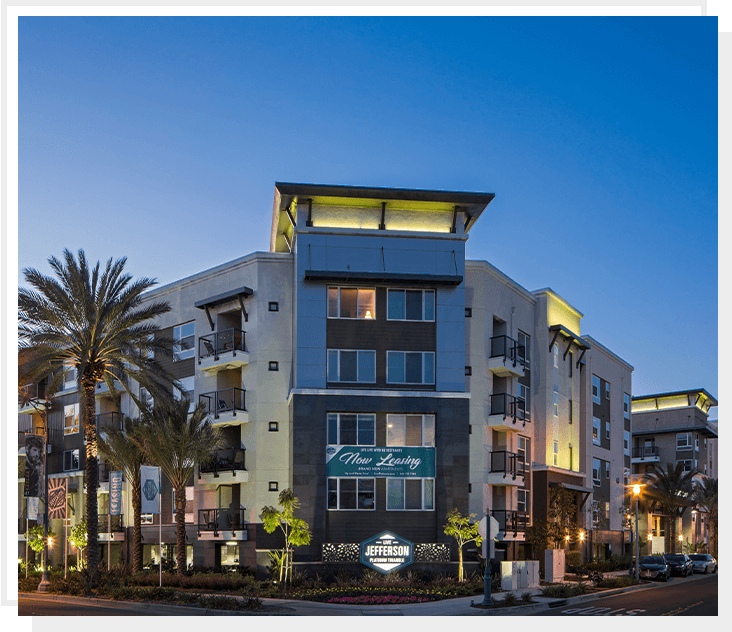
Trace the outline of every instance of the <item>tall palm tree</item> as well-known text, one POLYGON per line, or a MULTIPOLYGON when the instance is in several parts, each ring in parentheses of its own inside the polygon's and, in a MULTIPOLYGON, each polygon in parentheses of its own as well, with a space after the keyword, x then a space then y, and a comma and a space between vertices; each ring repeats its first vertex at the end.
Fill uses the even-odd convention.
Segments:
POLYGON ((705 478, 702 482, 697 485, 694 494, 694 500, 699 510, 708 515, 710 535, 710 554, 717 558, 718 544, 718 479, 712 478, 705 478))
POLYGON ((688 507, 693 506, 692 496, 694 489, 694 477, 699 473, 695 470, 684 472, 684 465, 681 461, 675 465, 668 463, 665 470, 658 465, 654 465, 654 470, 646 475, 645 495, 648 501, 651 510, 658 509, 668 520, 668 529, 666 530, 664 548, 666 552, 675 553, 676 543, 676 530, 677 518, 682 516, 688 507))
POLYGON ((125 258, 109 260, 101 274, 99 261, 91 270, 83 251, 79 249, 77 262, 70 251, 64 250, 62 262, 54 256, 48 260, 56 278, 45 276, 34 269, 24 269, 24 277, 32 289, 20 288, 19 293, 19 337, 21 349, 33 349, 29 369, 40 380, 49 365, 63 366, 67 370, 75 369, 80 402, 80 416, 86 439, 85 470, 87 490, 86 499, 86 514, 89 542, 87 553, 88 568, 94 578, 99 562, 97 492, 98 484, 97 436, 95 420, 95 390, 98 382, 106 382, 113 396, 118 396, 113 381, 118 378, 129 393, 128 377, 140 382, 146 382, 151 374, 165 380, 166 373, 150 353, 171 354, 172 342, 154 334, 160 330, 153 320, 171 309, 166 302, 156 302, 143 305, 141 295, 156 283, 154 279, 144 278, 133 281, 131 275, 124 273, 125 258))
POLYGON ((185 489, 194 473, 196 465, 210 457, 210 453, 216 448, 220 441, 219 431, 213 427, 204 404, 200 404, 193 412, 189 414, 189 400, 185 398, 179 400, 171 397, 161 397, 156 400, 153 409, 143 408, 141 423, 132 437, 147 455, 150 463, 160 467, 174 489, 176 517, 176 556, 177 574, 182 575, 186 569, 185 522, 186 497, 185 489))
POLYGON ((140 467, 147 463, 145 454, 133 439, 137 426, 131 418, 125 416, 122 428, 114 427, 106 431, 106 439, 101 433, 98 437, 98 443, 99 451, 108 458, 114 467, 122 471, 128 483, 131 495, 133 511, 133 562, 132 567, 133 573, 140 572, 142 568, 143 556, 141 526, 141 488, 140 467))

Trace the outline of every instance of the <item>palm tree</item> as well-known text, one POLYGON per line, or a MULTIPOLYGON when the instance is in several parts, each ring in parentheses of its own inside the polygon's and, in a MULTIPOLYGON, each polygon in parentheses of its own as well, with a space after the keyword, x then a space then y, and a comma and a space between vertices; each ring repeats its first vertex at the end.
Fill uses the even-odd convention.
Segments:
POLYGON ((95 420, 95 390, 98 382, 106 382, 113 396, 118 397, 113 380, 118 379, 129 393, 128 377, 145 384, 150 376, 157 376, 164 381, 166 374, 150 353, 171 354, 172 342, 154 334, 160 330, 153 320, 171 309, 165 301, 142 305, 141 295, 156 283, 154 279, 144 278, 133 281, 131 275, 122 272, 127 259, 109 260, 100 275, 100 262, 91 270, 82 249, 78 251, 78 262, 70 251, 64 249, 63 262, 52 256, 48 261, 57 278, 45 276, 34 269, 24 269, 24 277, 32 289, 20 288, 19 293, 19 331, 20 349, 33 349, 28 367, 32 374, 40 380, 50 365, 63 367, 64 371, 75 370, 80 402, 80 416, 86 439, 85 469, 87 490, 86 499, 86 516, 89 538, 87 567, 94 578, 99 562, 97 492, 98 484, 97 436, 95 420))
POLYGON ((682 516, 688 507, 694 506, 691 498, 693 493, 694 479, 698 472, 694 470, 684 472, 684 462, 678 462, 674 467, 673 463, 668 463, 665 470, 658 465, 654 465, 654 470, 646 475, 645 495, 649 501, 651 510, 658 509, 668 519, 668 527, 666 531, 664 547, 667 552, 674 553, 676 546, 676 530, 677 518, 682 516))
POLYGON ((694 494, 694 500, 699 510, 708 515, 710 535, 710 554, 717 558, 718 536, 718 479, 710 478, 705 478, 702 482, 697 485, 694 494))
POLYGON ((220 434, 212 425, 204 404, 201 404, 189 415, 189 400, 185 398, 179 400, 171 397, 159 397, 152 409, 142 408, 142 420, 132 437, 147 455, 150 463, 159 466, 172 485, 175 493, 176 528, 176 556, 177 574, 182 575, 186 569, 185 522, 186 497, 185 489, 195 470, 197 464, 210 458, 210 454, 219 444, 220 434))
POLYGON ((115 467, 123 472, 130 489, 133 511, 133 562, 132 567, 133 573, 140 572, 142 568, 143 557, 141 525, 141 488, 140 467, 146 463, 146 455, 141 449, 138 443, 133 440, 137 427, 134 421, 128 417, 124 417, 123 429, 113 427, 105 432, 106 439, 102 433, 98 437, 98 443, 99 451, 106 456, 115 467))

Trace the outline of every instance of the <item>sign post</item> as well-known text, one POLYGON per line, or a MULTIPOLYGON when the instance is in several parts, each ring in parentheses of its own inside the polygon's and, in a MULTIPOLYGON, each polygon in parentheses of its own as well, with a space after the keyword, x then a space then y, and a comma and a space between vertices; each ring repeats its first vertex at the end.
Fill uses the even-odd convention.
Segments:
POLYGON ((142 492, 141 513, 147 513, 158 514, 159 520, 159 538, 160 548, 159 571, 159 584, 162 588, 162 530, 160 490, 160 468, 152 466, 141 466, 140 470, 141 474, 141 490, 142 492))
POLYGON ((122 471, 113 471, 109 473, 109 510, 108 514, 109 520, 108 558, 108 569, 111 568, 111 546, 112 542, 111 515, 121 515, 121 499, 123 475, 122 471))
POLYGON ((492 607, 491 588, 491 575, 490 571, 491 561, 494 555, 494 538, 498 533, 498 523, 496 519, 490 516, 490 511, 486 508, 486 515, 479 523, 479 534, 483 537, 482 550, 483 556, 486 561, 486 565, 484 575, 484 599, 481 605, 485 607, 492 607))

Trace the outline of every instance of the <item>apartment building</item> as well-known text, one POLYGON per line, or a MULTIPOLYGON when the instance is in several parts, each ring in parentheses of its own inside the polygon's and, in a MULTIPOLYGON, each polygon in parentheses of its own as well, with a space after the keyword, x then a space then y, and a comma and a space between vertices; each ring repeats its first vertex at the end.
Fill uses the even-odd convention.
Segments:
MULTIPOLYGON (((580 526, 596 535, 586 555, 617 553, 623 471, 631 465, 623 450, 630 422, 631 367, 580 330, 581 313, 549 288, 530 292, 488 263, 464 258, 469 232, 493 199, 494 194, 276 183, 269 252, 256 252, 149 292, 146 301, 167 301, 173 309, 157 322, 178 345, 166 367, 180 380, 193 405, 203 401, 225 442, 198 471, 187 491, 187 560, 193 566, 245 565, 265 573, 270 550, 280 545, 277 534, 266 534, 260 521, 263 506, 276 505, 279 492, 292 487, 313 534, 311 545, 297 548, 297 563, 316 565, 358 565, 360 543, 387 530, 414 543, 414 564, 439 568, 458 559, 454 541, 443 533, 451 508, 480 517, 488 510, 499 525, 496 559, 520 559, 532 556, 525 532, 534 520, 546 518, 551 487, 561 484, 576 494, 580 526), (596 485, 593 469, 595 458, 609 464, 596 485), (593 375, 600 377, 600 404, 593 401, 593 375), (594 444, 593 420, 603 420, 599 444, 594 444)), ((52 477, 72 479, 71 523, 83 519, 83 434, 79 427, 75 383, 54 398, 51 413, 52 477)), ((175 531, 172 489, 163 481, 161 514, 145 516, 143 530, 145 563, 157 562, 160 520, 166 560, 174 559, 175 531)), ((111 533, 105 535, 108 487, 103 481, 99 494, 102 559, 130 558, 131 507, 125 493, 124 518, 112 521, 111 533)), ((99 429, 138 412, 126 395, 117 406, 102 386, 96 399, 99 429)), ((21 432, 38 425, 37 413, 25 408, 20 416, 21 432)), ((26 515, 22 492, 18 515, 26 515)), ((151 397, 140 388, 139 397, 148 402, 151 397)), ((100 481, 109 480, 103 463, 100 481)))
MULTIPOLYGON (((632 478, 639 481, 657 465, 665 470, 668 464, 683 463, 685 471, 697 470, 700 477, 716 477, 717 423, 708 421, 708 414, 711 408, 718 405, 717 400, 704 389, 687 390, 632 397, 633 426, 632 431, 632 478)), ((691 502, 687 511, 678 520, 676 531, 679 538, 678 551, 688 552, 689 548, 709 540, 708 525, 704 515, 696 511, 691 502)), ((639 522, 639 542, 648 547, 649 552, 664 552, 664 540, 669 518, 654 512, 645 512, 639 522)))

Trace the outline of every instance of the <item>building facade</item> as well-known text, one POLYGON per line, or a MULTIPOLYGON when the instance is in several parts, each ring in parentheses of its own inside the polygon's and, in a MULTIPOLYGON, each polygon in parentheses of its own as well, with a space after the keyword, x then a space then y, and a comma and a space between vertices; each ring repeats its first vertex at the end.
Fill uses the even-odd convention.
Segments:
MULTIPOLYGON (((302 503, 298 515, 311 526, 312 542, 296 551, 297 563, 324 566, 358 564, 358 544, 387 530, 414 543, 415 563, 438 568, 458 559, 454 541, 443 533, 450 509, 482 517, 488 510, 498 526, 495 559, 523 559, 544 554, 530 550, 527 527, 547 517, 551 488, 562 485, 576 495, 579 525, 587 534, 587 541, 571 543, 588 557, 619 553, 627 542, 622 523, 623 485, 630 469, 629 438, 632 367, 580 330, 581 313, 549 288, 530 292, 487 262, 466 260, 465 250, 470 231, 492 201, 493 194, 276 183, 269 252, 257 252, 151 291, 145 300, 168 302, 172 308, 157 323, 178 345, 167 365, 193 404, 204 402, 225 443, 198 470, 187 491, 188 564, 195 566, 247 566, 265 572, 271 550, 280 546, 277 534, 267 534, 261 524, 262 507, 276 505, 279 492, 290 487, 302 503)), ((50 476, 71 480, 71 523, 83 519, 83 433, 79 427, 76 387, 72 383, 52 401, 50 476)), ((175 536, 172 490, 163 482, 161 514, 144 517, 145 564, 158 562, 158 521, 162 520, 163 557, 172 561, 175 536)), ((131 508, 125 494, 124 518, 113 520, 111 534, 104 534, 108 484, 99 490, 102 559, 130 559, 131 508)), ((99 429, 139 412, 124 394, 118 405, 100 386, 97 403, 99 429)), ((38 412, 21 409, 20 433, 39 425, 38 412)), ((25 501, 21 492, 19 515, 25 516, 25 501)), ((64 554, 59 541, 54 563, 64 554)), ((103 463, 100 480, 109 480, 103 463)), ((151 397, 139 388, 143 402, 151 397)))

